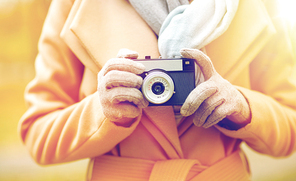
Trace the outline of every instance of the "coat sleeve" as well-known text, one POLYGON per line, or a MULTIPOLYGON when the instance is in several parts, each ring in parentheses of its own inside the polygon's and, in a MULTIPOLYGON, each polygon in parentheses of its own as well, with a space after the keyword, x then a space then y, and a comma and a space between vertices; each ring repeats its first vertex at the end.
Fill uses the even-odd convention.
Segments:
POLYGON ((277 34, 273 38, 260 53, 255 59, 250 66, 250 70, 251 90, 240 87, 238 87, 249 103, 251 109, 252 117, 251 123, 244 127, 236 131, 233 131, 217 126, 216 127, 225 134, 231 137, 242 139, 251 147, 256 151, 274 156, 288 156, 296 150, 296 61, 288 31, 286 24, 278 17, 274 17, 273 22, 277 30, 277 34))
POLYGON ((28 109, 21 119, 19 125, 18 130, 24 143, 28 148, 35 161, 40 164, 47 164, 63 162, 101 155, 111 150, 122 140, 132 133, 140 119, 139 117, 130 127, 122 127, 117 125, 104 117, 99 101, 97 92, 90 95, 79 101, 79 92, 84 70, 84 66, 60 38, 60 33, 64 25, 73 3, 71 0, 53 0, 47 16, 39 43, 39 53, 35 61, 36 74, 35 78, 28 85, 25 92, 25 99, 28 105, 28 109))

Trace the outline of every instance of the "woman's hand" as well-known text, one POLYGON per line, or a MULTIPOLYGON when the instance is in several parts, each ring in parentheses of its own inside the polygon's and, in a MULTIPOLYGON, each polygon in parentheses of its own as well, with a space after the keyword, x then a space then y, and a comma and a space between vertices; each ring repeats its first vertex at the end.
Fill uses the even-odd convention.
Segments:
POLYGON ((181 49, 181 55, 185 58, 191 58, 195 59, 197 64, 202 72, 204 76, 205 81, 196 86, 196 87, 188 96, 181 108, 181 114, 184 116, 189 116, 194 114, 194 124, 197 126, 202 126, 207 128, 218 123, 223 119, 226 118, 230 121, 230 125, 224 127, 228 127, 231 129, 238 129, 244 126, 250 122, 251 116, 250 109, 248 104, 245 98, 231 83, 224 79, 218 74, 214 68, 210 58, 200 51, 195 49, 181 49))
POLYGON ((97 78, 98 82, 98 91, 100 98, 100 102, 105 116, 115 122, 116 124, 124 126, 129 126, 133 122, 132 120, 141 114, 142 108, 147 107, 149 103, 143 96, 139 89, 141 87, 143 80, 139 75, 144 72, 145 68, 143 65, 130 59, 135 59, 138 57, 138 53, 127 49, 123 49, 119 51, 117 58, 112 59, 108 60, 101 70, 98 74, 97 78))

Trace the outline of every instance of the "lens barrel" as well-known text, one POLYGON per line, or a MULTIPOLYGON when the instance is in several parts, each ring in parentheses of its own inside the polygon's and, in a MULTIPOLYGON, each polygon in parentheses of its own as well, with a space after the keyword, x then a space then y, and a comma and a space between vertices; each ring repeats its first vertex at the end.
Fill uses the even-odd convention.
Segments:
POLYGON ((142 90, 143 94, 148 101, 154 104, 162 104, 168 101, 172 96, 174 92, 174 83, 172 79, 168 74, 163 71, 159 70, 153 70, 149 72, 148 72, 146 76, 143 81, 142 88, 142 90))

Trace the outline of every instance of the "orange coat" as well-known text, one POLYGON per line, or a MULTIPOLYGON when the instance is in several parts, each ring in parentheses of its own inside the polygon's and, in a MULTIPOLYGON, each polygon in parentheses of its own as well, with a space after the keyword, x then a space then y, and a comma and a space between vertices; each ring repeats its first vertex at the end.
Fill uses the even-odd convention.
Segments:
POLYGON ((127 48, 139 52, 141 58, 147 55, 158 58, 157 37, 126 0, 53 0, 39 43, 39 53, 36 59, 36 76, 27 87, 25 95, 29 108, 20 121, 19 131, 33 158, 40 164, 48 164, 66 162, 84 158, 93 158, 90 164, 90 174, 94 180, 98 178, 109 180, 127 179, 132 180, 186 180, 190 179, 207 180, 247 180, 249 176, 247 163, 239 147, 243 140, 256 151, 274 156, 286 156, 296 150, 296 80, 295 61, 287 38, 284 24, 277 18, 274 1, 269 1, 265 4, 259 0, 241 0, 237 13, 230 27, 223 35, 205 48, 218 73, 238 88, 248 101, 251 109, 252 117, 251 123, 238 130, 228 130, 217 125, 207 129, 197 127, 192 124, 192 117, 184 118, 177 127, 172 107, 149 107, 143 110, 143 114, 129 127, 118 126, 103 115, 96 90, 96 75, 106 61, 116 56, 120 48, 127 48))

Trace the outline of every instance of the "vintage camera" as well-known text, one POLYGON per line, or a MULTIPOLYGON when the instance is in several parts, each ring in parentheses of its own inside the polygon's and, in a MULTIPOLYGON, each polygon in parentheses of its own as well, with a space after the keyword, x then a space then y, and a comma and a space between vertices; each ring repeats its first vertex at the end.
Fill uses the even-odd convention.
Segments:
POLYGON ((189 94, 195 87, 195 66, 194 59, 183 58, 163 59, 151 59, 150 56, 146 56, 145 59, 136 59, 135 61, 139 62, 145 66, 145 72, 141 75, 144 79, 141 90, 146 99, 150 102, 149 106, 164 105, 182 105, 189 94))

